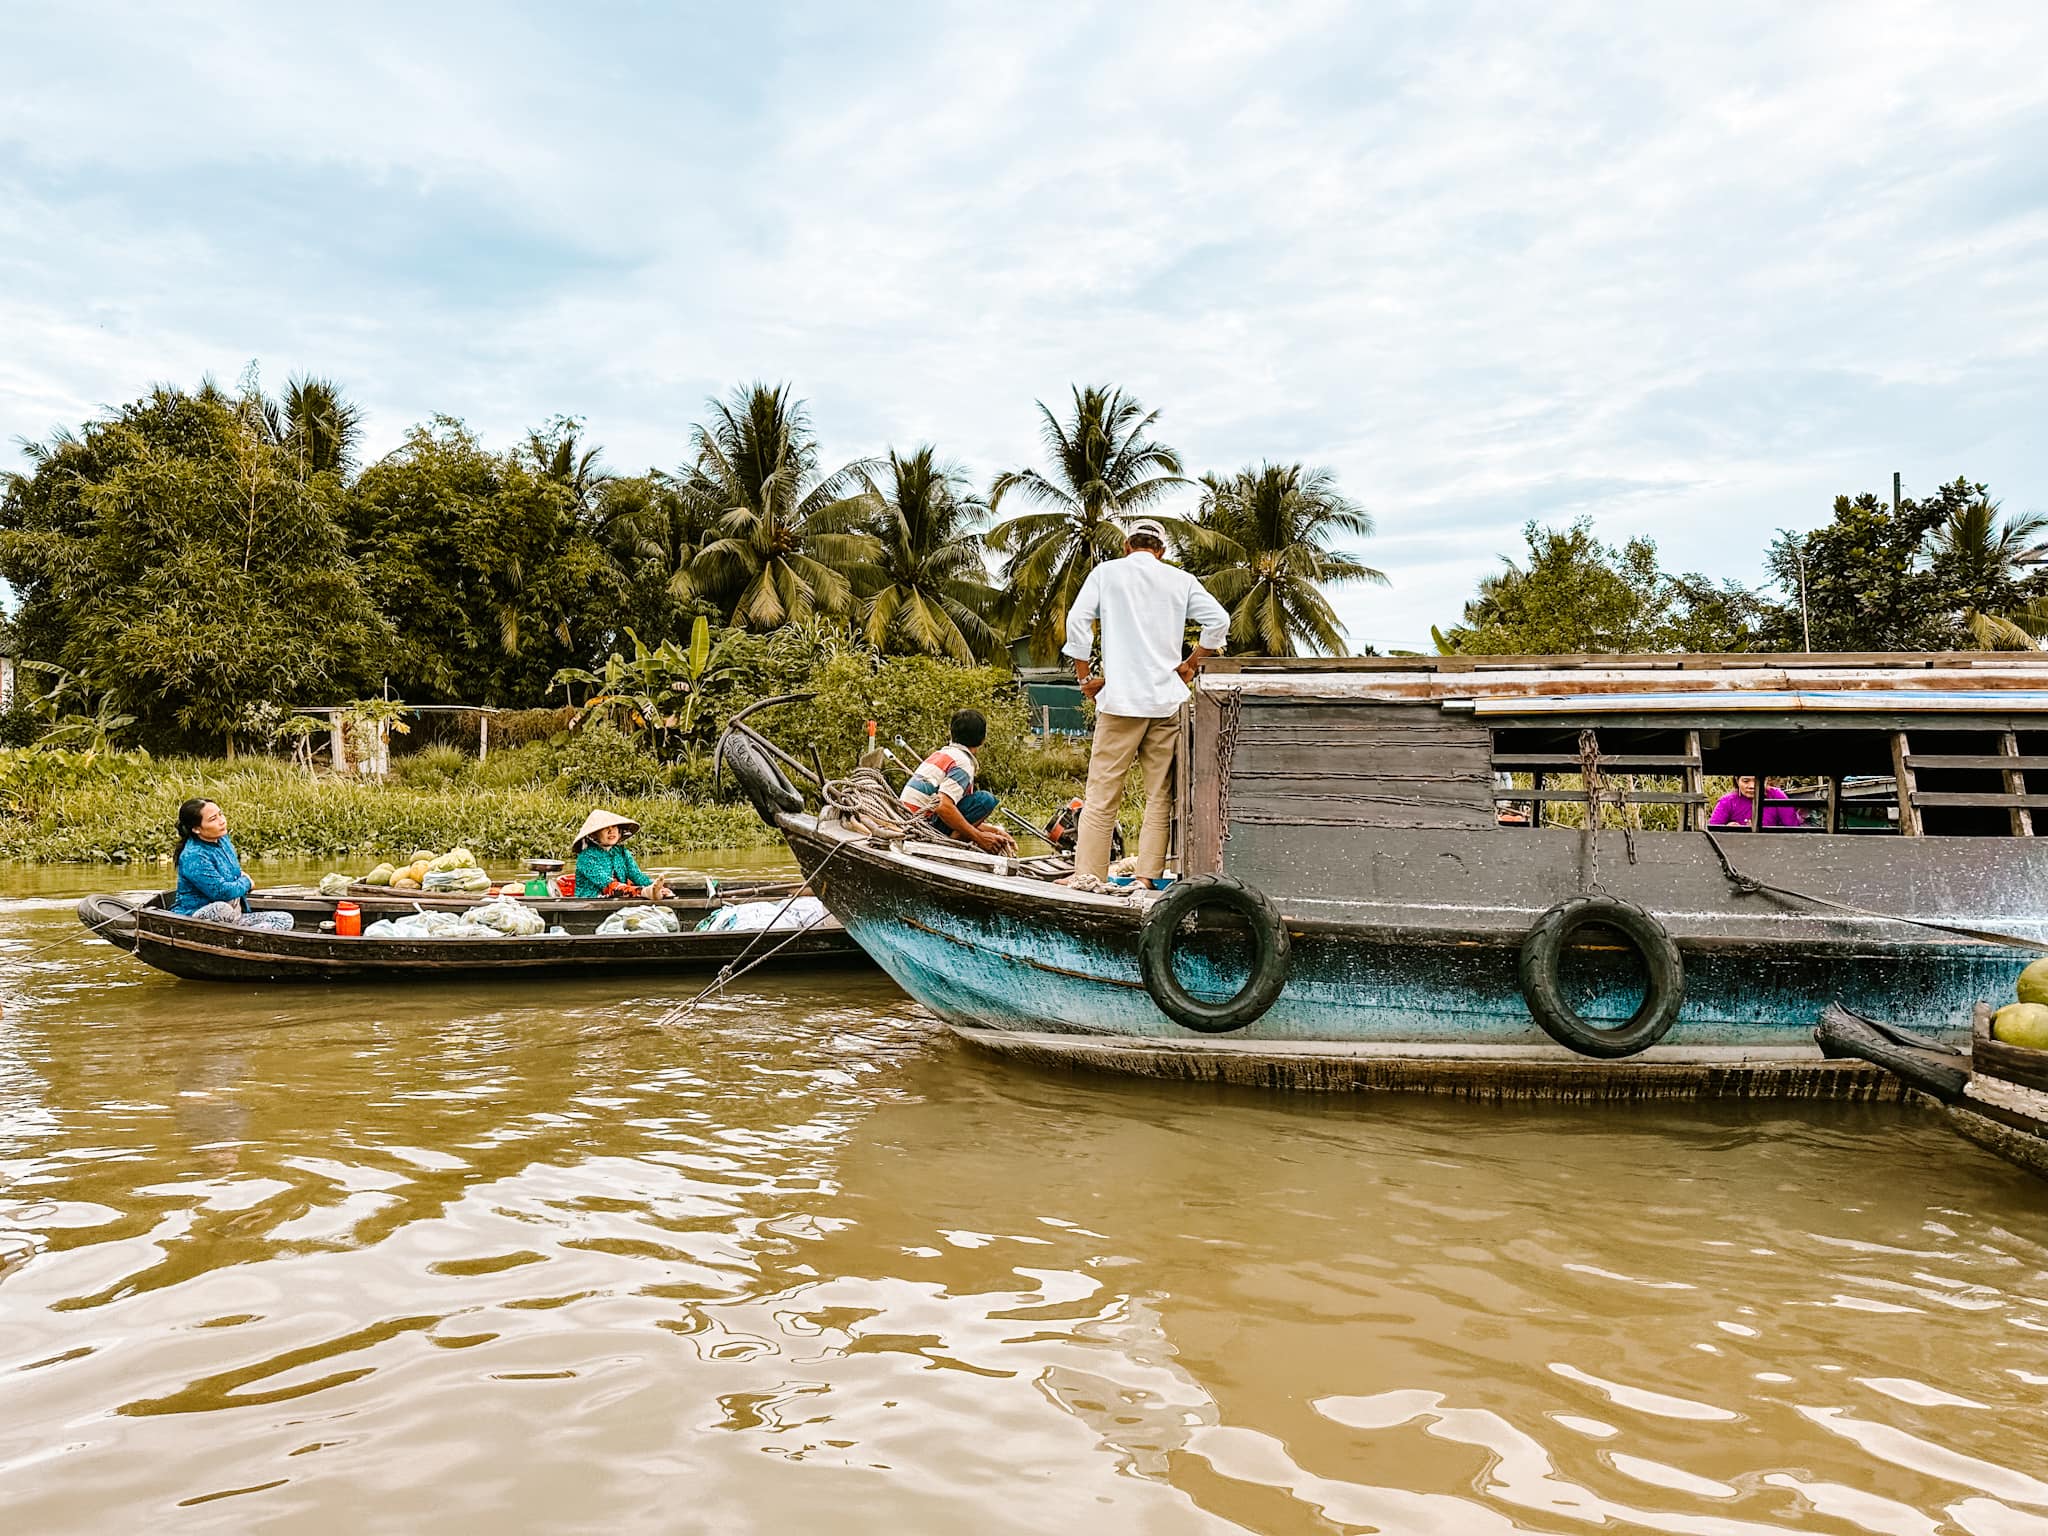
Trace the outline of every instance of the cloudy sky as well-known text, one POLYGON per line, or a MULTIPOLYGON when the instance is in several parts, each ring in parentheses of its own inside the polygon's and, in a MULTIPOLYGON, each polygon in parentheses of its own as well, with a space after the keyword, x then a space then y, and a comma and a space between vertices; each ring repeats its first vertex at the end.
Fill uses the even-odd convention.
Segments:
POLYGON ((1393 584, 1338 597, 1356 644, 1423 646, 1532 518, 1655 536, 1668 564, 1754 581, 1771 530, 1823 521, 1834 493, 1980 478, 2011 508, 2048 510, 2048 15, 2038 0, 1929 4, 1196 5, 1125 2, 1113 6, 329 7, 10 5, 8 88, 0 94, 0 438, 39 438, 162 381, 324 373, 367 406, 373 454, 432 412, 459 415, 500 444, 558 412, 580 415, 617 469, 679 463, 705 397, 755 377, 793 381, 834 460, 931 440, 981 478, 1036 457, 1034 400, 1061 401, 1072 382, 1117 382, 1163 413, 1158 433, 1200 471, 1273 458, 1327 465, 1379 521, 1366 552, 1393 584))

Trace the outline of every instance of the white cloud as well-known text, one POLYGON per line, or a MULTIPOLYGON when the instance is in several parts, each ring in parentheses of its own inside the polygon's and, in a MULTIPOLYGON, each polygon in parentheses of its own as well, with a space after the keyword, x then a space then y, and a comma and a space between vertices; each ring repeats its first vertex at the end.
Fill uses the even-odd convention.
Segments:
POLYGON ((929 439, 982 474, 1036 455, 1035 397, 1057 403, 1073 381, 1114 380, 1166 412, 1160 431, 1202 469, 1279 456, 1326 464, 1380 519, 1368 556, 1396 585, 1339 595, 1357 640, 1415 645, 1518 540, 1522 522, 1591 513, 1604 535, 1653 534, 1672 563, 1753 579, 1772 528, 1820 520, 1834 492, 1976 475, 2017 506, 2048 506, 2040 407, 2048 364, 2048 91, 2035 68, 2048 32, 2037 6, 1893 4, 1674 11, 1592 5, 1357 13, 1346 7, 929 8, 858 18, 834 9, 560 24, 552 12, 351 12, 345 27, 214 9, 103 20, 104 49, 77 51, 75 11, 26 24, 0 121, 0 431, 36 436, 161 378, 310 369, 338 376, 370 409, 382 445, 434 409, 463 414, 499 440, 559 410, 581 413, 621 466, 676 462, 703 396, 757 376, 794 380, 836 456, 929 439))

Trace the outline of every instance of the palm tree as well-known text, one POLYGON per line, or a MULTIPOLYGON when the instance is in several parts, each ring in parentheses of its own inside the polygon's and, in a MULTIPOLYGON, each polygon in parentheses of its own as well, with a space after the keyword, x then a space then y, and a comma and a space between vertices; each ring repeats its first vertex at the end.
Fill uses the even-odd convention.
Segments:
POLYGON ((1527 575, 1512 559, 1502 556, 1502 570, 1480 577, 1475 595, 1463 605, 1462 622, 1447 631, 1433 625, 1430 633, 1439 655, 1459 654, 1476 633, 1490 626, 1505 622, 1511 610, 1518 585, 1527 575))
MULTIPOLYGON (((308 376, 291 378, 283 395, 276 402, 262 401, 262 411, 270 440, 293 456, 302 482, 324 472, 344 476, 354 469, 362 432, 362 410, 346 398, 332 381, 308 376)), ((202 386, 202 391, 214 387, 210 378, 202 386)))
POLYGON ((2048 529, 2048 515, 2028 514, 2000 517, 2000 504, 1980 494, 1951 513, 1929 536, 1930 552, 1936 561, 1946 564, 1962 586, 1972 590, 1990 589, 2018 581, 2022 567, 2039 563, 2048 550, 2040 541, 2048 529))
MULTIPOLYGON (((1122 555, 1126 537, 1116 518, 1135 515, 1175 488, 1188 484, 1177 452, 1147 435, 1159 417, 1119 390, 1094 386, 1073 388, 1073 415, 1063 424, 1043 402, 1037 402, 1042 418, 1041 436, 1051 464, 1049 473, 1026 467, 997 475, 988 500, 992 514, 1013 490, 1044 510, 1024 513, 998 524, 986 535, 989 548, 1006 557, 1003 572, 1015 619, 1026 626, 1037 658, 1049 662, 1065 641, 1065 616, 1094 564, 1122 555)), ((1161 518, 1172 530, 1180 520, 1161 518)))
POLYGON ((1978 603, 1965 611, 1964 621, 1981 649, 2034 649, 2048 633, 2048 596, 2024 594, 2020 589, 2026 567, 2041 565, 2048 550, 2040 541, 2048 531, 2048 515, 2029 514, 2001 517, 1999 503, 1980 493, 1956 510, 1929 535, 1929 553, 1960 590, 1977 596, 1978 603), (1996 613, 1983 611, 1990 606, 2001 609, 1996 613))
POLYGON ((695 464, 681 482, 715 532, 693 557, 678 596, 717 596, 734 626, 763 630, 821 615, 840 616, 853 612, 855 596, 848 572, 879 553, 875 538, 854 530, 858 520, 873 509, 867 490, 874 461, 859 461, 820 476, 817 449, 802 402, 791 400, 789 386, 757 383, 709 405, 711 421, 694 429, 695 464))
POLYGON ((663 634, 687 619, 696 594, 689 570, 699 549, 712 530, 704 521, 706 499, 692 491, 692 482, 657 470, 642 476, 608 478, 597 489, 589 519, 590 530, 626 588, 650 606, 641 609, 642 627, 663 634), (668 610, 667 598, 684 606, 681 615, 668 610))
POLYGON ((982 560, 982 539, 966 526, 986 513, 985 503, 965 490, 965 475, 957 466, 937 460, 932 446, 924 445, 906 459, 891 451, 884 485, 874 490, 876 509, 870 525, 880 545, 862 612, 863 637, 873 646, 949 656, 966 663, 992 656, 1001 640, 987 619, 998 596, 982 560))
POLYGON ((601 465, 601 446, 579 450, 583 422, 578 418, 558 415, 542 430, 530 430, 524 449, 540 476, 562 487, 576 508, 588 508, 595 492, 615 476, 601 465))
POLYGON ((1203 507, 1177 540, 1184 563, 1231 613, 1230 648, 1277 656, 1295 656, 1306 646, 1315 653, 1342 655, 1347 645, 1345 633, 1322 590, 1326 584, 1354 581, 1386 584, 1384 573, 1326 545, 1332 533, 1368 538, 1375 526, 1368 512, 1339 494, 1331 471, 1267 463, 1229 477, 1205 476, 1203 507))

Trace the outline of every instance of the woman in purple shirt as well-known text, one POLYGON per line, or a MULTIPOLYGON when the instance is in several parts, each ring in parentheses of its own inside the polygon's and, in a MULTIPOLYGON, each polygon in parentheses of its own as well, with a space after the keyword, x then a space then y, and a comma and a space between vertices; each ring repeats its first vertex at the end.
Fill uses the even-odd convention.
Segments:
MULTIPOLYGON (((1758 780, 1753 776, 1744 775, 1736 778, 1733 790, 1718 801, 1709 817, 1709 825, 1748 828, 1751 823, 1758 780)), ((1788 804, 1773 803, 1789 800, 1783 791, 1766 785, 1761 825, 1765 828, 1803 827, 1804 823, 1798 809, 1788 804)))

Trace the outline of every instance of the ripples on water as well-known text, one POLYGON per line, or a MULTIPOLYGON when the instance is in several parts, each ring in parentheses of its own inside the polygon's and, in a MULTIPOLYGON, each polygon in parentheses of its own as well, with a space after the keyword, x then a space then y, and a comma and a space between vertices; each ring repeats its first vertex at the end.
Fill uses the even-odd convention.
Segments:
POLYGON ((0 903, 0 1529, 463 1530, 1289 1531, 2048 1532, 2048 1248, 2042 1188, 1910 1111, 1847 1107, 1484 1108, 1407 1099, 1311 1100, 1021 1074, 964 1052, 873 976, 778 983, 733 995, 669 1034, 648 1029, 678 984, 415 988, 406 992, 213 988, 156 977, 103 945, 21 957, 71 921, 61 904, 0 903))

